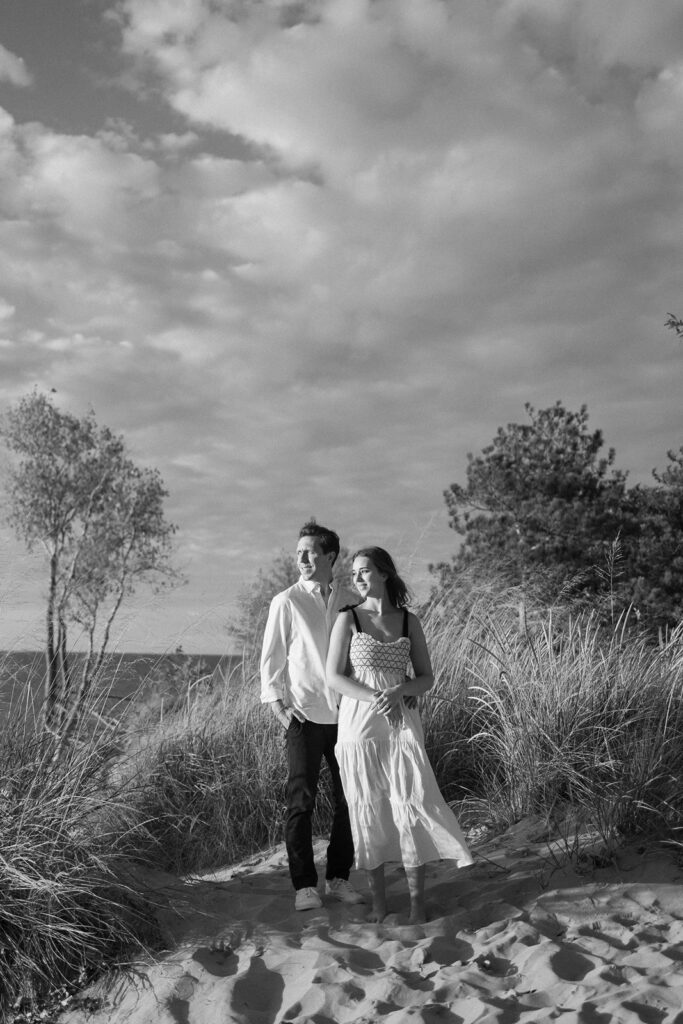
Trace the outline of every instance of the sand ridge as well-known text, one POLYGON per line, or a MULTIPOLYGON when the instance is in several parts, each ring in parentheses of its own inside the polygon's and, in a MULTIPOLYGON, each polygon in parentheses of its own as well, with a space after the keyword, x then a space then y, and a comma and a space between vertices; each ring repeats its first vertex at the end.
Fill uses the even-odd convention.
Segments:
MULTIPOLYGON (((673 856, 655 848, 633 849, 617 863, 598 868, 588 860, 582 871, 560 866, 561 846, 544 836, 538 822, 525 821, 503 835, 475 845, 475 865, 461 870, 446 862, 428 866, 426 891, 430 919, 426 925, 407 926, 408 896, 401 866, 387 866, 387 887, 390 915, 379 925, 364 921, 365 908, 326 903, 320 911, 295 912, 283 847, 235 867, 161 885, 165 906, 160 917, 169 950, 108 990, 100 1010, 68 1012, 63 1024, 348 1024, 423 1022, 430 1024, 545 1022, 683 1024, 683 874, 673 856)), ((365 892, 364 876, 353 872, 352 881, 365 892)), ((325 843, 316 841, 317 861, 323 862, 325 843)), ((96 985, 89 994, 103 996, 96 985)))

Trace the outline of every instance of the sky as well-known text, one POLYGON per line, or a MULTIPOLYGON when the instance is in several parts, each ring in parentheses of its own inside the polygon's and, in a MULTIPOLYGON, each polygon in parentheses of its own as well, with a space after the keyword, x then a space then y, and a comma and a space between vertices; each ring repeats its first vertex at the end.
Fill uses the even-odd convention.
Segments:
MULTIPOLYGON (((418 596, 429 588, 429 564, 451 558, 460 541, 449 525, 442 491, 465 478, 468 452, 481 452, 501 425, 525 421, 524 405, 588 407, 591 429, 600 429, 632 483, 647 481, 683 443, 683 344, 664 325, 668 313, 683 313, 683 7, 679 0, 192 0, 3 0, 0 12, 0 411, 38 387, 74 416, 94 410, 98 422, 123 435, 136 462, 158 468, 168 490, 167 517, 178 526, 175 561, 188 583, 162 598, 142 590, 119 616, 112 643, 120 650, 221 653, 231 648, 228 624, 241 591, 283 551, 294 548, 300 524, 311 516, 337 530, 348 548, 376 542, 389 549, 418 596)), ((42 646, 47 566, 3 527, 0 531, 0 650, 42 646)))

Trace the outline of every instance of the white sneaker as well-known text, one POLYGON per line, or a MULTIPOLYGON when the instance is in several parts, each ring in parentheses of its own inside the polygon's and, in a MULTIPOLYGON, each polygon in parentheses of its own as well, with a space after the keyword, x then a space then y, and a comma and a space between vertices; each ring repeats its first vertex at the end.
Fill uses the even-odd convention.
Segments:
POLYGON ((356 890, 348 880, 337 878, 326 880, 325 890, 326 894, 330 899, 339 901, 348 904, 364 904, 366 901, 364 896, 356 890))
POLYGON ((298 911, 304 911, 312 909, 317 909, 322 907, 322 901, 317 889, 310 887, 305 887, 296 891, 295 900, 295 909, 298 911))

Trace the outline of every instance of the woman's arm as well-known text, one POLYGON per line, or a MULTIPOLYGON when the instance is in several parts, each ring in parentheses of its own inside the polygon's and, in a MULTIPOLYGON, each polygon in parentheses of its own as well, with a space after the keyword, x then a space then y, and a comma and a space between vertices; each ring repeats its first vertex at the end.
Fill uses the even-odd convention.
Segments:
POLYGON ((328 686, 337 693, 360 701, 371 702, 377 692, 372 688, 354 679, 347 674, 349 648, 352 634, 351 617, 350 612, 343 612, 338 615, 332 630, 326 665, 326 681, 328 686))
POLYGON ((429 691, 434 684, 434 676, 426 640, 420 621, 414 614, 409 613, 409 636, 411 640, 411 647, 410 658, 414 673, 414 678, 406 680, 404 684, 404 695, 411 696, 419 696, 429 691))
POLYGON ((403 698, 419 696, 427 692, 434 685, 434 678, 426 642, 420 622, 414 614, 409 613, 409 635, 411 642, 410 660, 415 674, 414 678, 406 677, 402 683, 377 692, 375 699, 375 708, 379 713, 387 715, 398 705, 403 698))

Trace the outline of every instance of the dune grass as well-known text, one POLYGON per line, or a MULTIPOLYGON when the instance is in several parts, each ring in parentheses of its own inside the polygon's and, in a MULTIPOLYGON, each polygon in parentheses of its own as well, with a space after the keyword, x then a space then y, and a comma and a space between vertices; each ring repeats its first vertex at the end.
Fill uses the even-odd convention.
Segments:
MULTIPOLYGON (((54 749, 23 723, 6 730, 0 757, 0 1008, 9 1006, 18 996, 37 997, 56 985, 125 961, 156 941, 148 897, 131 867, 140 863, 185 875, 234 862, 282 841, 286 766, 284 736, 273 715, 259 704, 258 680, 246 665, 227 681, 188 678, 184 690, 156 703, 146 693, 112 726, 99 718, 56 758, 54 749)), ((579 832, 588 824, 610 851, 632 835, 645 835, 683 846, 683 627, 655 646, 625 619, 609 630, 590 613, 577 616, 520 606, 520 594, 488 586, 433 603, 422 615, 437 682, 420 703, 428 750, 444 795, 466 815, 500 828, 533 813, 567 834, 567 848, 576 851, 579 832)), ((324 772, 315 828, 324 833, 330 824, 324 772)))
POLYGON ((592 613, 520 616, 518 601, 500 601, 500 595, 485 591, 462 612, 433 609, 427 625, 438 681, 426 700, 429 710, 424 716, 430 752, 444 791, 466 787, 491 820, 506 826, 529 814, 539 814, 557 825, 567 818, 591 824, 609 849, 619 845, 625 836, 646 833, 677 842, 683 822, 683 627, 675 631, 659 647, 630 625, 626 616, 607 629, 592 613))
MULTIPOLYGON (((128 755, 120 769, 129 807, 134 809, 135 819, 146 822, 142 852, 166 870, 183 874, 234 862, 281 842, 284 819, 286 768, 285 738, 281 727, 269 709, 260 704, 258 683, 253 674, 235 675, 226 686, 189 685, 185 695, 171 714, 144 720, 129 737, 128 755)), ((330 803, 327 793, 327 781, 323 776, 314 827, 322 831, 328 827, 330 803)))
POLYGON ((130 876, 130 852, 122 797, 105 784, 107 764, 116 755, 103 732, 75 738, 72 744, 58 753, 54 741, 22 728, 22 720, 9 720, 3 733, 0 754, 0 1016, 4 1020, 10 1007, 22 1003, 35 1004, 57 989, 102 973, 112 964, 124 965, 142 949, 159 941, 147 898, 130 876))
POLYGON ((282 737, 277 735, 276 721, 239 686, 232 692, 189 693, 182 706, 135 738, 134 749, 120 766, 121 780, 136 818, 147 823, 140 850, 164 869, 183 874, 235 861, 280 839, 283 796, 282 737))
MULTIPOLYGON (((543 612, 526 607, 522 616, 518 593, 488 586, 469 590, 463 603, 451 599, 431 605, 423 617, 437 682, 420 704, 428 751, 445 798, 498 826, 508 825, 531 813, 559 826, 565 820, 590 822, 611 847, 628 835, 645 832, 677 841, 682 821, 683 735, 683 630, 671 634, 666 645, 657 647, 623 620, 609 630, 588 612, 573 618, 563 611, 543 612)), ((281 841, 286 767, 283 732, 271 714, 258 703, 258 678, 246 671, 224 688, 189 691, 174 713, 144 724, 144 740, 126 764, 129 797, 167 869, 189 872, 238 859, 281 841)), ((329 803, 323 790, 316 826, 323 831, 329 826, 329 803)))

